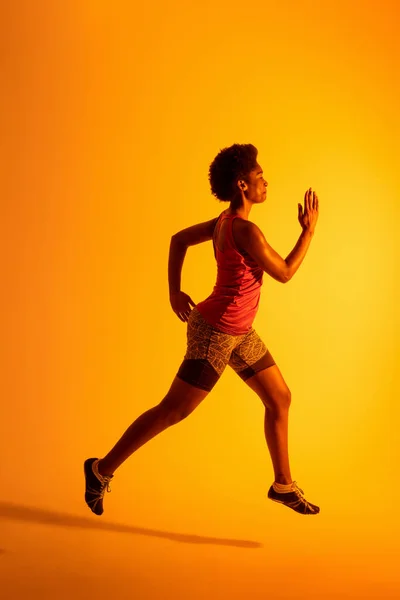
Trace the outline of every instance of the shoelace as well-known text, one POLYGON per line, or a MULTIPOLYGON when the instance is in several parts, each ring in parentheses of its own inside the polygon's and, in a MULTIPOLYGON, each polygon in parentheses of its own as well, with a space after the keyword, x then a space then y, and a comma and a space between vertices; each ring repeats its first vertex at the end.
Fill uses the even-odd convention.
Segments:
POLYGON ((101 487, 99 491, 94 490, 99 496, 101 499, 104 495, 106 489, 108 491, 106 492, 111 492, 110 484, 111 480, 114 477, 106 475, 101 475, 98 470, 97 465, 98 461, 92 465, 92 470, 101 483, 101 487))
MULTIPOLYGON (((305 499, 303 490, 297 485, 296 481, 293 481, 292 484, 293 490, 299 499, 300 502, 302 503, 309 509, 313 512, 315 512, 315 510, 311 504, 305 499)), ((298 504, 298 502, 297 502, 293 504, 298 504)))
POLYGON ((105 481, 101 482, 101 486, 100 490, 96 489, 92 487, 88 486, 87 491, 94 495, 98 496, 99 497, 103 497, 104 495, 105 490, 107 490, 107 492, 111 492, 110 484, 110 480, 105 481))
POLYGON ((105 490, 107 490, 107 492, 111 492, 111 490, 109 486, 111 478, 109 476, 105 476, 102 481, 100 490, 96 490, 96 489, 90 487, 88 488, 88 492, 92 494, 94 497, 89 503, 91 505, 95 508, 100 501, 101 500, 102 500, 104 496, 105 490))
POLYGON ((102 485, 100 492, 103 497, 105 490, 108 492, 111 492, 110 483, 112 478, 109 476, 102 476, 103 481, 102 482, 101 481, 102 485))
POLYGON ((294 481, 292 482, 293 490, 297 495, 300 495, 296 493, 299 491, 303 496, 304 494, 304 493, 302 489, 298 486, 296 481, 294 481))

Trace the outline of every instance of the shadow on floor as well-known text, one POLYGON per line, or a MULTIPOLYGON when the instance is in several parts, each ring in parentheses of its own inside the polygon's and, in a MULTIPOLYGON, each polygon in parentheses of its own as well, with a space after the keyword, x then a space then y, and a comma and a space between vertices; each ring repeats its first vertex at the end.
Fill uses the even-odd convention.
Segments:
POLYGON ((261 543, 252 541, 223 538, 175 533, 115 523, 96 520, 103 518, 93 514, 93 517, 82 517, 54 511, 26 506, 12 503, 0 502, 0 519, 11 520, 34 523, 45 525, 54 525, 62 527, 70 527, 118 532, 167 539, 177 542, 196 544, 206 544, 246 548, 258 548, 263 547, 261 543))

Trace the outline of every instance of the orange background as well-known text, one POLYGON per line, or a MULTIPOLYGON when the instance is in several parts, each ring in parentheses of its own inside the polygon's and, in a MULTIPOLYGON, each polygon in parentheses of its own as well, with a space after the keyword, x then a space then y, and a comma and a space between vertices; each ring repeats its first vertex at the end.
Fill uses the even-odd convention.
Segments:
MULTIPOLYGON (((394 236, 399 222, 399 74, 398 5, 393 1, 227 1, 133 3, 132 2, 14 2, 3 9, 2 26, 2 332, 1 496, 0 591, 5 600, 115 598, 195 600, 290 599, 394 599, 399 597, 399 384, 395 376, 399 358, 398 283, 399 248, 394 236), (322 513, 307 518, 265 498, 274 475, 263 432, 262 401, 228 368, 212 392, 189 418, 159 435, 125 462, 115 475, 102 518, 91 514, 83 499, 83 459, 104 455, 137 416, 163 399, 179 367, 186 349, 186 328, 169 305, 167 267, 170 236, 181 229, 215 217, 227 207, 211 195, 207 177, 209 165, 220 149, 235 143, 254 143, 269 186, 267 202, 252 209, 250 219, 257 223, 272 246, 285 258, 298 240, 297 205, 310 185, 319 194, 320 214, 315 236, 302 266, 286 286, 265 275, 260 307, 254 326, 271 351, 293 395, 289 419, 289 447, 292 476, 322 513)), ((198 302, 211 293, 217 272, 211 242, 189 248, 183 268, 182 289, 198 302)))

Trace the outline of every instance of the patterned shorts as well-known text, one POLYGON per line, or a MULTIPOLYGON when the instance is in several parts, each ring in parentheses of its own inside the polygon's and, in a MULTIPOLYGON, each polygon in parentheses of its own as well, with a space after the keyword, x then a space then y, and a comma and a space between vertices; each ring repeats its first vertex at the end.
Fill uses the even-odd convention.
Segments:
POLYGON ((190 313, 187 323, 187 349, 182 363, 177 373, 177 377, 194 386, 207 391, 211 391, 223 372, 227 363, 244 381, 256 373, 275 364, 274 359, 259 336, 252 327, 248 333, 241 335, 232 335, 219 331, 205 320, 197 309, 193 308, 190 313))

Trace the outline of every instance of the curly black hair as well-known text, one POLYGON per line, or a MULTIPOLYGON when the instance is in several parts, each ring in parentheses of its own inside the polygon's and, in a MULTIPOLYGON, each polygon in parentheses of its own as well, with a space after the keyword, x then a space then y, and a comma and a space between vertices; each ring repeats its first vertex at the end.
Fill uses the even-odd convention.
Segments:
POLYGON ((211 194, 221 201, 231 201, 237 192, 237 181, 242 178, 247 184, 249 173, 257 167, 257 158, 258 150, 253 144, 233 144, 232 146, 222 149, 214 159, 209 168, 209 174, 208 176, 211 188, 211 194))

